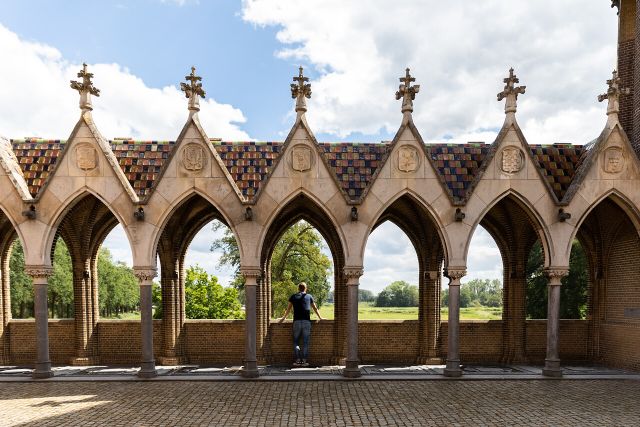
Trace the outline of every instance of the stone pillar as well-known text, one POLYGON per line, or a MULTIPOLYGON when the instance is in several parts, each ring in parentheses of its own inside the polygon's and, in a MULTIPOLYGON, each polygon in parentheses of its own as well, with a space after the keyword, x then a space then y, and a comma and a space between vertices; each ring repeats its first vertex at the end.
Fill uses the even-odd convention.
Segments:
POLYGON ((440 364, 441 360, 437 353, 437 343, 440 325, 440 298, 439 273, 437 270, 423 271, 421 289, 419 325, 421 339, 419 353, 417 364, 440 364))
POLYGON ((259 267, 251 268, 248 267, 240 269, 245 279, 245 283, 244 287, 245 293, 245 355, 243 363, 242 376, 246 378, 255 378, 259 376, 256 351, 257 335, 257 281, 261 274, 261 270, 259 267))
POLYGON ((152 281, 157 273, 155 267, 134 267, 134 274, 138 279, 140 287, 141 330, 141 339, 142 357, 141 368, 137 376, 144 378, 149 378, 157 376, 153 351, 153 323, 152 300, 152 281))
POLYGON ((466 267, 447 268, 446 276, 450 279, 449 288, 448 342, 448 347, 446 365, 444 371, 444 375, 450 377, 458 377, 462 375, 462 371, 460 367, 459 344, 459 320, 460 298, 460 280, 466 273, 466 267))
POLYGON ((358 299, 359 279, 363 272, 363 267, 344 267, 344 275, 346 279, 347 295, 347 349, 346 366, 343 372, 343 376, 349 378, 356 378, 362 376, 359 368, 358 347, 358 299))
POLYGON ((568 268, 553 268, 545 270, 545 272, 549 278, 548 289, 547 335, 547 349, 545 361, 545 366, 543 370, 543 375, 553 377, 562 377, 562 371, 560 366, 559 349, 559 327, 560 305, 560 295, 561 279, 568 274, 568 268))
POLYGON ((32 278, 34 287, 34 307, 36 338, 36 358, 35 369, 33 373, 33 378, 38 379, 53 377, 49 356, 48 323, 47 290, 48 280, 54 270, 48 266, 25 266, 25 271, 32 278))

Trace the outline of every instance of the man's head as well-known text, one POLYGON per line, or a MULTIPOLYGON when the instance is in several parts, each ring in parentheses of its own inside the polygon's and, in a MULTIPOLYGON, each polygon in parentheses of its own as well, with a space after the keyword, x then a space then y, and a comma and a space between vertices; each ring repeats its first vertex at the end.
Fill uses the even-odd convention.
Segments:
POLYGON ((301 282, 300 284, 299 282, 298 288, 299 292, 306 293, 307 289, 307 284, 305 282, 301 282))

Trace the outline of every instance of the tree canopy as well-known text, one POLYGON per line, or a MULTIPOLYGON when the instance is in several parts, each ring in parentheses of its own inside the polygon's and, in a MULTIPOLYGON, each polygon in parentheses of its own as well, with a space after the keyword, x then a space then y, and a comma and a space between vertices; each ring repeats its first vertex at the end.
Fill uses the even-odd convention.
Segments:
POLYGON ((419 305, 419 293, 418 286, 410 284, 404 281, 394 281, 380 292, 377 297, 375 305, 378 307, 415 307, 419 305))
POLYGON ((242 312, 237 290, 232 287, 224 288, 218 281, 217 277, 209 274, 201 267, 197 265, 188 268, 186 271, 185 288, 185 307, 186 317, 190 319, 239 319, 244 317, 242 312))
MULTIPOLYGON (((322 251, 324 243, 320 234, 309 224, 303 221, 299 221, 286 230, 275 245, 271 259, 272 311, 271 315, 277 315, 284 312, 291 294, 297 292, 297 284, 301 282, 307 283, 309 293, 313 294, 316 304, 320 306, 327 301, 330 289, 329 279, 332 265, 331 260, 322 251)), ((244 281, 239 271, 240 263, 239 250, 234 236, 230 229, 226 228, 223 236, 213 242, 211 250, 221 250, 222 254, 219 263, 236 269, 236 278, 231 284, 238 289, 243 290, 244 281)), ((221 229, 222 223, 214 223, 214 230, 221 229)))

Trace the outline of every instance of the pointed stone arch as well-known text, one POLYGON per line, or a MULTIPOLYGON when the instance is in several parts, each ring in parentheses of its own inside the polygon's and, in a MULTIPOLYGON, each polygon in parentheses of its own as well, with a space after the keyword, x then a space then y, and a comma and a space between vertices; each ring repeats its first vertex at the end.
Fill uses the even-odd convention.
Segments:
POLYGON ((258 305, 257 326, 258 352, 262 351, 262 356, 268 361, 274 357, 269 339, 271 310, 271 289, 270 264, 273 251, 278 240, 289 227, 301 220, 305 220, 320 233, 327 243, 332 254, 334 270, 334 302, 335 318, 333 326, 333 346, 330 354, 325 354, 326 362, 340 363, 346 356, 347 296, 346 281, 343 270, 348 255, 341 229, 331 214, 326 211, 325 207, 306 192, 299 192, 288 199, 284 205, 270 218, 269 224, 264 230, 260 245, 260 264, 263 275, 258 291, 257 300, 258 305))
POLYGON ((10 287, 10 262, 12 249, 14 241, 18 239, 23 242, 18 233, 18 230, 13 223, 2 207, 0 207, 0 363, 9 364, 11 359, 11 351, 9 335, 9 323, 12 317, 10 287))
POLYGON ((417 335, 417 351, 412 360, 420 364, 440 362, 439 350, 440 332, 440 313, 441 269, 447 260, 447 253, 445 232, 427 205, 423 203, 412 191, 403 191, 390 200, 376 215, 376 219, 372 223, 367 236, 367 240, 373 230, 386 221, 390 221, 399 227, 411 241, 417 256, 419 269, 418 277, 419 291, 419 313, 417 335))
POLYGON ((186 279, 185 264, 185 258, 188 247, 195 236, 204 226, 214 220, 218 220, 231 229, 242 255, 242 248, 235 228, 225 212, 220 208, 208 197, 199 191, 192 189, 183 194, 174 204, 172 208, 167 210, 153 239, 154 243, 152 250, 160 259, 161 274, 160 281, 162 292, 162 345, 159 357, 161 364, 174 365, 198 356, 187 354, 184 347, 186 314, 185 309, 185 283, 186 279))

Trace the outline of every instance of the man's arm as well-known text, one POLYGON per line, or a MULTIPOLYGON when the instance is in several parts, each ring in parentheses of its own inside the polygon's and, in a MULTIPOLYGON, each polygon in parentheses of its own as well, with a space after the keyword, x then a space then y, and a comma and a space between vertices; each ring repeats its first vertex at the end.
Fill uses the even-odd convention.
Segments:
POLYGON ((312 301, 312 307, 318 317, 319 320, 324 320, 320 314, 316 305, 314 301, 312 301))
POLYGON ((289 302, 287 307, 283 316, 279 321, 279 323, 281 323, 285 320, 289 313, 292 307, 292 303, 290 302, 289 302))

